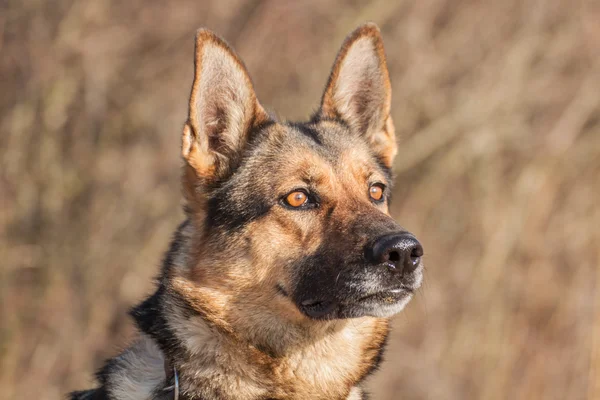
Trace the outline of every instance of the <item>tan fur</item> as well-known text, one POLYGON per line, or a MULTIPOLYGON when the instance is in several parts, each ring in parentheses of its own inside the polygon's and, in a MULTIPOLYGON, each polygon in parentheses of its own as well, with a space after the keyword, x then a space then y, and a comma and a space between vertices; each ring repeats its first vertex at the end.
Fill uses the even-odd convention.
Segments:
MULTIPOLYGON (((374 202, 369 196, 369 188, 374 182, 392 185, 381 163, 391 167, 396 148, 390 111, 391 91, 380 32, 373 24, 367 24, 354 31, 344 43, 334 65, 322 101, 320 115, 303 128, 271 121, 258 101, 244 65, 226 43, 207 30, 199 30, 196 38, 195 71, 189 106, 189 116, 182 133, 182 154, 184 161, 182 183, 188 220, 178 231, 177 246, 163 272, 160 301, 149 306, 151 312, 164 318, 158 333, 153 332, 151 320, 146 330, 158 336, 164 331, 172 332, 175 350, 164 344, 166 362, 176 367, 180 377, 181 393, 190 398, 242 400, 285 399, 362 399, 362 390, 357 386, 374 367, 389 330, 387 318, 365 316, 348 319, 313 319, 304 314, 290 294, 294 290, 295 272, 291 263, 315 255, 325 243, 331 252, 344 252, 347 248, 343 237, 353 237, 353 251, 362 254, 367 238, 356 233, 365 227, 356 227, 357 215, 387 227, 391 222, 387 202, 374 202), (250 204, 254 195, 277 200, 308 182, 320 197, 320 206, 308 212, 295 212, 278 203, 259 218, 251 219, 230 231, 225 228, 208 229, 213 222, 210 202, 219 184, 235 173, 252 129, 261 127, 263 149, 278 149, 266 157, 250 157, 252 190, 227 192, 226 203, 250 204), (328 151, 316 149, 325 140, 328 151), (286 142, 292 136, 301 139, 286 142)), ((148 398, 166 377, 161 365, 164 357, 144 334, 121 358, 144 366, 140 371, 119 371, 110 390, 120 399, 139 400, 148 398)), ((407 295, 402 306, 411 298, 407 295)))
MULTIPOLYGON (((211 248, 201 239, 193 248, 204 248, 188 274, 175 277, 172 282, 174 289, 202 314, 204 319, 196 318, 190 331, 188 321, 177 325, 181 319, 175 315, 173 327, 184 343, 190 343, 200 354, 204 348, 201 366, 193 366, 193 370, 209 368, 213 383, 221 379, 221 385, 240 395, 239 399, 250 399, 261 395, 260 387, 276 387, 278 392, 268 394, 273 398, 324 399, 345 398, 353 386, 371 365, 387 332, 387 320, 368 317, 350 321, 319 322, 306 319, 291 301, 280 296, 274 288, 278 282, 286 288, 287 277, 278 257, 281 247, 286 249, 284 256, 309 253, 318 247, 325 227, 320 216, 299 216, 275 209, 269 217, 250 224, 247 229, 251 231, 249 258, 238 259, 236 253, 240 243, 229 243, 230 250, 211 248), (231 355, 231 358, 218 357, 214 354, 231 355), (258 344, 261 350, 248 344, 258 344), (235 372, 231 371, 232 365, 236 365, 235 372), (206 321, 212 325, 209 329, 206 321)), ((290 176, 290 181, 282 181, 282 187, 294 187, 294 179, 301 179, 303 173, 316 176, 322 187, 321 191, 329 194, 339 205, 334 217, 340 224, 352 218, 357 209, 357 192, 363 194, 362 207, 373 207, 367 200, 366 183, 372 172, 360 149, 345 153, 340 162, 352 161, 343 175, 335 174, 327 163, 308 152, 296 152, 282 167, 282 176, 290 176)))
MULTIPOLYGON (((279 249, 286 248, 286 257, 313 252, 318 247, 325 227, 320 217, 292 215, 281 210, 274 210, 269 217, 250 224, 246 229, 251 231, 248 257, 238 257, 236 253, 242 243, 228 243, 228 248, 210 249, 202 237, 189 247, 197 250, 193 267, 172 279, 172 287, 204 316, 184 323, 175 313, 171 323, 180 340, 200 356, 189 362, 189 368, 202 377, 239 395, 230 398, 249 399, 263 396, 265 387, 277 388, 277 392, 267 393, 273 398, 317 399, 354 398, 358 392, 352 387, 370 367, 387 333, 387 320, 368 317, 350 321, 342 320, 327 322, 309 320, 287 299, 281 297, 274 288, 279 282, 285 289, 288 279, 278 259, 279 249)), ((264 112, 255 97, 250 80, 241 62, 222 41, 206 31, 199 31, 196 44, 196 72, 190 102, 190 116, 183 135, 183 157, 201 178, 208 179, 218 172, 211 168, 215 163, 205 141, 204 126, 214 122, 199 119, 209 101, 214 101, 215 95, 203 80, 203 74, 215 77, 218 69, 241 88, 225 90, 238 92, 243 101, 242 109, 235 103, 235 125, 225 129, 247 131, 253 117, 264 112)), ((355 214, 358 206, 372 207, 366 194, 367 181, 375 170, 370 164, 366 149, 358 147, 344 153, 340 162, 348 166, 342 175, 333 170, 331 165, 310 151, 290 151, 281 165, 281 178, 275 192, 284 192, 306 178, 319 182, 321 192, 330 195, 338 205, 335 218, 341 223, 355 214)), ((325 113, 337 108, 342 113, 351 113, 350 96, 362 82, 354 78, 352 70, 362 66, 364 75, 378 73, 386 89, 385 98, 377 100, 383 105, 373 112, 385 114, 386 126, 370 128, 394 135, 389 114, 389 81, 379 31, 368 25, 356 31, 346 42, 336 62, 323 102, 325 113)), ((202 195, 195 189, 188 189, 193 178, 185 169, 184 180, 188 201, 198 202, 202 195)), ((271 127, 273 140, 284 134, 283 127, 271 127)), ((391 164, 396 142, 393 149, 384 150, 384 159, 391 164)), ((322 129, 334 129, 325 121, 320 124, 322 129)), ((231 148, 241 147, 242 143, 231 141, 231 148)), ((245 140, 244 134, 237 132, 240 141, 245 140)))
MULTIPOLYGON (((193 384, 203 384, 207 382, 227 389, 229 399, 251 399, 266 395, 270 398, 285 399, 339 399, 352 398, 353 386, 371 366, 372 360, 377 354, 388 329, 387 320, 365 317, 350 321, 336 321, 314 324, 305 322, 297 325, 283 322, 282 316, 278 316, 277 321, 269 321, 269 315, 260 314, 261 321, 253 321, 265 327, 273 322, 286 324, 269 333, 268 341, 275 343, 285 341, 281 354, 269 355, 249 344, 248 338, 238 333, 245 331, 239 326, 232 332, 232 326, 223 319, 212 318, 208 324, 204 318, 196 317, 188 322, 174 311, 171 323, 179 338, 194 351, 193 358, 182 363, 180 367, 183 374, 188 369, 200 378, 193 384), (264 389, 273 388, 269 393, 264 389)), ((176 286, 193 301, 198 300, 192 293, 196 290, 179 281, 176 286)), ((212 298, 211 307, 220 305, 216 297, 212 298)), ((207 310, 204 303, 201 308, 207 310)))

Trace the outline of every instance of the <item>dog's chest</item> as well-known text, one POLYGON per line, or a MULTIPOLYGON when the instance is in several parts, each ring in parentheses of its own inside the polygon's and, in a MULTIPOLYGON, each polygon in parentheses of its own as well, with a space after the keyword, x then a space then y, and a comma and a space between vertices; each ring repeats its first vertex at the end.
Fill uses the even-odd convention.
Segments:
POLYGON ((281 356, 270 356, 256 348, 216 333, 199 316, 186 319, 178 318, 170 323, 183 351, 174 361, 181 376, 183 393, 197 393, 202 400, 223 399, 239 400, 294 399, 343 399, 360 397, 348 397, 351 390, 370 370, 387 333, 387 323, 368 318, 358 319, 330 330, 316 340, 290 346, 281 356))
POLYGON ((349 336, 343 340, 333 337, 306 346, 285 356, 267 360, 253 359, 251 353, 228 347, 211 346, 214 351, 207 352, 206 345, 203 352, 181 365, 182 390, 191 392, 198 391, 202 393, 205 400, 220 399, 242 400, 289 399, 343 399, 360 397, 350 397, 352 386, 364 376, 366 361, 370 366, 370 359, 366 359, 363 350, 365 337, 358 331, 340 333, 349 336))
POLYGON ((344 352, 333 346, 322 349, 324 357, 317 357, 313 354, 298 353, 267 365, 242 364, 239 359, 226 364, 212 364, 200 363, 193 365, 188 364, 181 370, 182 378, 182 388, 184 392, 201 392, 203 400, 222 399, 238 400, 329 399, 347 399, 353 384, 361 378, 359 354, 350 348, 344 352), (340 351, 336 357, 331 353, 340 351))
POLYGON ((272 398, 283 399, 346 399, 354 384, 364 376, 364 371, 365 359, 362 342, 365 338, 359 336, 359 332, 353 330, 341 333, 348 336, 343 340, 332 338, 309 345, 281 360, 273 365, 271 377, 270 394, 272 398))
POLYGON ((284 360, 274 371, 274 376, 279 387, 289 387, 296 392, 303 392, 307 391, 314 395, 313 391, 322 391, 324 395, 337 396, 347 392, 347 388, 341 382, 354 382, 360 378, 360 366, 363 360, 358 341, 354 341, 355 346, 346 346, 347 342, 341 343, 336 343, 332 341, 325 341, 307 347, 284 360))

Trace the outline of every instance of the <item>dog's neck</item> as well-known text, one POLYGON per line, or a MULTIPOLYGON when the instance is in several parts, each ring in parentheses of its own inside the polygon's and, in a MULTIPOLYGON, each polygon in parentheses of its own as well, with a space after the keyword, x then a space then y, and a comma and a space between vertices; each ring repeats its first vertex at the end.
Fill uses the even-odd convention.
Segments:
POLYGON ((387 332, 387 324, 384 320, 374 331, 372 321, 358 319, 325 323, 320 335, 315 335, 312 341, 299 341, 281 354, 275 354, 269 349, 264 349, 216 327, 193 310, 161 284, 156 293, 133 310, 132 314, 143 335, 152 339, 161 351, 167 366, 177 368, 182 397, 205 399, 223 398, 219 393, 238 393, 239 399, 280 398, 327 398, 333 399, 360 398, 358 388, 353 389, 375 365, 387 332))

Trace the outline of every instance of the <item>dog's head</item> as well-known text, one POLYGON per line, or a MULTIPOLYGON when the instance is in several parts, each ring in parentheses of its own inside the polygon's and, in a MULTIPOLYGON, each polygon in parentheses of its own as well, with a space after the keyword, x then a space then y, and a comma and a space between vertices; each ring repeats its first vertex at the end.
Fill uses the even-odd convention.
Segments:
POLYGON ((392 163, 397 150, 390 110, 391 90, 381 35, 376 25, 368 24, 358 28, 345 41, 336 59, 317 113, 307 123, 279 123, 270 117, 258 101, 244 65, 226 43, 209 31, 200 30, 196 37, 195 74, 189 108, 189 118, 184 128, 182 152, 185 161, 183 179, 187 208, 195 233, 185 277, 186 289, 195 302, 224 318, 242 314, 278 315, 296 322, 369 316, 388 317, 400 311, 421 283, 423 250, 416 238, 395 222, 388 212, 392 184, 391 175, 392 163))

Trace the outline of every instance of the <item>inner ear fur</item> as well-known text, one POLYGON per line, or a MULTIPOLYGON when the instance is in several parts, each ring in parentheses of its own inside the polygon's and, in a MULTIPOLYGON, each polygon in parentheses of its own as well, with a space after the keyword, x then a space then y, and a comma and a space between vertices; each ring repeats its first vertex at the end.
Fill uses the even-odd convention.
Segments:
POLYGON ((397 151, 393 123, 390 115, 391 97, 391 87, 382 38, 378 27, 372 23, 367 23, 354 30, 345 40, 336 58, 323 95, 319 112, 320 118, 341 119, 347 123, 353 130, 367 139, 375 153, 387 167, 391 168, 394 157, 397 151))
POLYGON ((270 118, 258 101, 249 75, 243 63, 226 42, 209 30, 201 29, 197 33, 195 43, 195 60, 194 79, 190 97, 188 119, 183 129, 182 142, 182 155, 186 163, 184 174, 184 185, 206 185, 226 178, 236 167, 243 149, 248 139, 248 134, 254 127, 265 123, 270 118), (188 182, 193 176, 198 182, 188 182))

